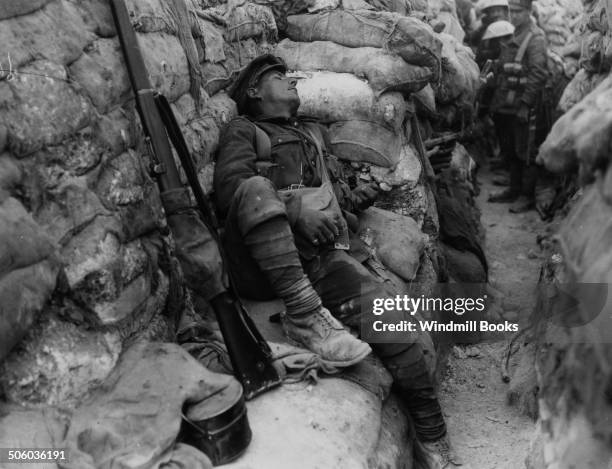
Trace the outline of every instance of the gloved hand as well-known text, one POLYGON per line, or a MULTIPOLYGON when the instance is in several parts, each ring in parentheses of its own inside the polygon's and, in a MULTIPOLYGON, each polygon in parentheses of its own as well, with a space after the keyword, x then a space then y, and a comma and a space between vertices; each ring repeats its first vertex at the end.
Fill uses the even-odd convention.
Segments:
POLYGON ((378 196, 378 185, 372 181, 371 183, 360 185, 353 189, 351 195, 352 200, 354 205, 357 210, 364 210, 372 205, 378 196))
POLYGON ((528 106, 524 104, 522 104, 519 109, 516 116, 518 121, 521 123, 527 123, 529 120, 529 116, 530 110, 528 106))

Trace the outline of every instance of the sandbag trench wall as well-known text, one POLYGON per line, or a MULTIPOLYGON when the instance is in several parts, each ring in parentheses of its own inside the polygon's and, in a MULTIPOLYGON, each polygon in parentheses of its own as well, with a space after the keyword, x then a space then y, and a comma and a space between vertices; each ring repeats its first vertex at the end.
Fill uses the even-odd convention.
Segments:
MULTIPOLYGON (((127 343, 137 337, 173 341, 173 323, 166 318, 173 306, 180 307, 183 294, 168 254, 169 240, 161 235, 164 220, 157 187, 149 176, 140 124, 107 0, 30 0, 4 3, 0 8, 0 187, 0 379, 3 398, 14 403, 73 406, 109 374, 127 343)), ((273 18, 264 7, 237 8, 229 17, 223 18, 224 10, 206 9, 211 22, 191 14, 186 17, 194 34, 191 43, 182 44, 177 34, 179 16, 173 16, 169 3, 158 0, 130 0, 126 1, 153 85, 165 94, 173 106, 195 160, 204 188, 211 187, 212 160, 221 127, 235 115, 235 104, 220 89, 241 66, 268 49, 268 39, 276 34, 273 18), (201 88, 192 89, 192 84, 201 71, 201 88), (257 23, 245 21, 252 15, 259 15, 257 23), (195 52, 195 61, 189 62, 187 51, 195 52)), ((187 3, 202 9, 210 5, 187 3)))
MULTIPOLYGON (((0 278, 0 357, 2 398, 14 403, 74 406, 112 371, 123 349, 138 337, 173 341, 173 316, 182 305, 183 291, 168 250, 172 240, 163 236, 164 220, 156 184, 150 179, 139 121, 108 3, 103 0, 32 0, 0 7, 0 23, 2 75, 0 81, 0 237, 3 248, 0 278)), ((184 132, 205 189, 211 189, 212 160, 221 127, 235 115, 235 105, 222 90, 240 68, 257 55, 271 50, 277 32, 273 16, 265 6, 249 3, 235 6, 229 13, 224 2, 188 2, 189 15, 175 16, 169 3, 158 0, 126 0, 153 86, 163 92, 172 104, 184 132), (191 40, 177 34, 181 22, 192 30, 191 40)), ((413 216, 415 234, 428 223, 434 226, 430 239, 435 239, 436 210, 431 188, 424 184, 414 149, 410 149, 408 196, 400 214, 413 216)), ((411 274, 426 287, 438 279, 432 255, 423 255, 411 274)), ((378 170, 387 175, 388 167, 378 170)))
POLYGON ((535 5, 542 4, 547 6, 538 9, 542 12, 543 21, 548 21, 547 36, 552 47, 563 59, 568 77, 571 81, 565 89, 558 104, 559 112, 564 113, 579 102, 599 84, 603 81, 609 72, 612 65, 611 33, 612 11, 607 0, 585 0, 580 4, 567 0, 558 0, 556 6, 552 0, 538 0, 535 5))
MULTIPOLYGON (((550 254, 543 267, 543 277, 546 282, 561 284, 580 282, 587 284, 603 284, 607 289, 607 300, 601 304, 596 302, 565 320, 575 324, 585 324, 580 327, 560 328, 557 323, 546 320, 547 314, 562 312, 546 310, 546 293, 541 295, 537 303, 543 306, 534 312, 542 331, 536 343, 535 369, 537 374, 539 418, 537 433, 526 465, 531 469, 583 467, 588 468, 608 468, 612 455, 612 403, 610 391, 612 387, 612 323, 610 319, 611 304, 609 286, 612 281, 612 166, 610 160, 612 121, 612 80, 608 58, 612 9, 607 2, 588 2, 581 20, 584 25, 582 68, 564 93, 573 98, 541 147, 537 161, 556 174, 574 174, 580 188, 569 204, 569 213, 561 222, 550 247, 550 254), (594 46, 592 41, 596 36, 600 42, 594 46), (597 70, 591 70, 594 59, 597 70)), ((591 301, 598 297, 597 290, 593 290, 591 301)))

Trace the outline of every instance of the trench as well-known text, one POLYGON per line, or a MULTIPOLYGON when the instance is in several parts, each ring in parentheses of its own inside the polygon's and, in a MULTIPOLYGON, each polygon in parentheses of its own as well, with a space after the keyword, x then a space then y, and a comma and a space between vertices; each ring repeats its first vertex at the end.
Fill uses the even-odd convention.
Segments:
MULTIPOLYGON (((503 338, 491 336, 476 344, 455 345, 451 351, 442 374, 440 397, 451 440, 464 461, 463 469, 515 469, 525 467, 525 461, 535 429, 535 421, 519 406, 508 403, 511 384, 502 382, 502 365, 505 360, 510 337, 506 334, 503 338)), ((477 202, 482 212, 482 223, 486 231, 485 248, 490 270, 490 283, 497 295, 494 308, 501 321, 517 322, 524 325, 535 303, 535 287, 538 281, 541 259, 541 253, 537 243, 537 236, 546 230, 546 223, 542 222, 535 211, 518 214, 508 213, 509 204, 493 204, 486 201, 489 193, 500 189, 491 183, 496 175, 485 169, 478 177, 481 187, 477 202)))

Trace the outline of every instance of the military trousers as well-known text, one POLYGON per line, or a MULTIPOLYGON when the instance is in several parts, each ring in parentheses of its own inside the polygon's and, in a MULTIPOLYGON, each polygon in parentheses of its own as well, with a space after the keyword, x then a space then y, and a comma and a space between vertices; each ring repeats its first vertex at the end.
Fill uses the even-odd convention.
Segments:
POLYGON ((535 143, 534 136, 530 135, 529 124, 521 122, 512 114, 495 113, 493 116, 494 121, 502 158, 506 163, 510 173, 510 190, 518 194, 525 195, 531 198, 535 197, 535 187, 538 175, 538 168, 535 162, 535 143))
MULTIPOLYGON (((269 180, 256 176, 244 181, 236 192, 225 222, 224 245, 233 281, 240 295, 246 298, 263 301, 276 298, 275 293, 264 272, 250 254, 248 248, 243 241, 246 229, 284 216, 289 224, 283 204, 269 180)), ((428 363, 433 363, 431 340, 425 332, 405 343, 371 343, 374 352, 379 356, 394 379, 394 387, 405 404, 421 441, 436 440, 445 434, 446 428, 434 387, 433 367, 428 363)), ((390 288, 376 279, 367 268, 345 251, 321 248, 315 256, 301 257, 303 272, 307 275, 326 308, 344 324, 359 332, 363 314, 368 314, 360 305, 370 304, 374 298, 385 298, 395 294, 390 288)), ((410 320, 409 314, 404 311, 389 312, 399 317, 386 319, 391 321, 410 320)), ((278 262, 283 263, 282 257, 277 256, 278 262)))

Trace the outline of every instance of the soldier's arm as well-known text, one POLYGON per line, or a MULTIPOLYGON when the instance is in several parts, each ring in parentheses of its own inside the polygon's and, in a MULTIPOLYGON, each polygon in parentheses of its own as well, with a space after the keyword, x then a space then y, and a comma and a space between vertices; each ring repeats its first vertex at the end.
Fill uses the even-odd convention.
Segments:
POLYGON ((523 93, 520 99, 522 103, 530 108, 534 108, 538 94, 540 94, 548 76, 547 63, 546 40, 543 35, 535 35, 532 39, 526 51, 527 67, 528 67, 526 76, 527 82, 523 93))
POLYGON ((257 159, 255 147, 255 130, 252 124, 242 119, 234 119, 223 131, 220 138, 214 177, 215 198, 219 212, 222 217, 226 216, 232 201, 233 195, 243 181, 257 174, 255 163, 257 159))
MULTIPOLYGON (((232 121, 225 129, 220 138, 214 177, 215 202, 222 218, 226 216, 235 193, 242 182, 254 176, 260 175, 257 166, 258 156, 256 150, 256 140, 254 124, 243 118, 239 118, 232 121)), ((300 213, 301 202, 299 197, 291 195, 283 198, 290 224, 293 227, 300 213)))

